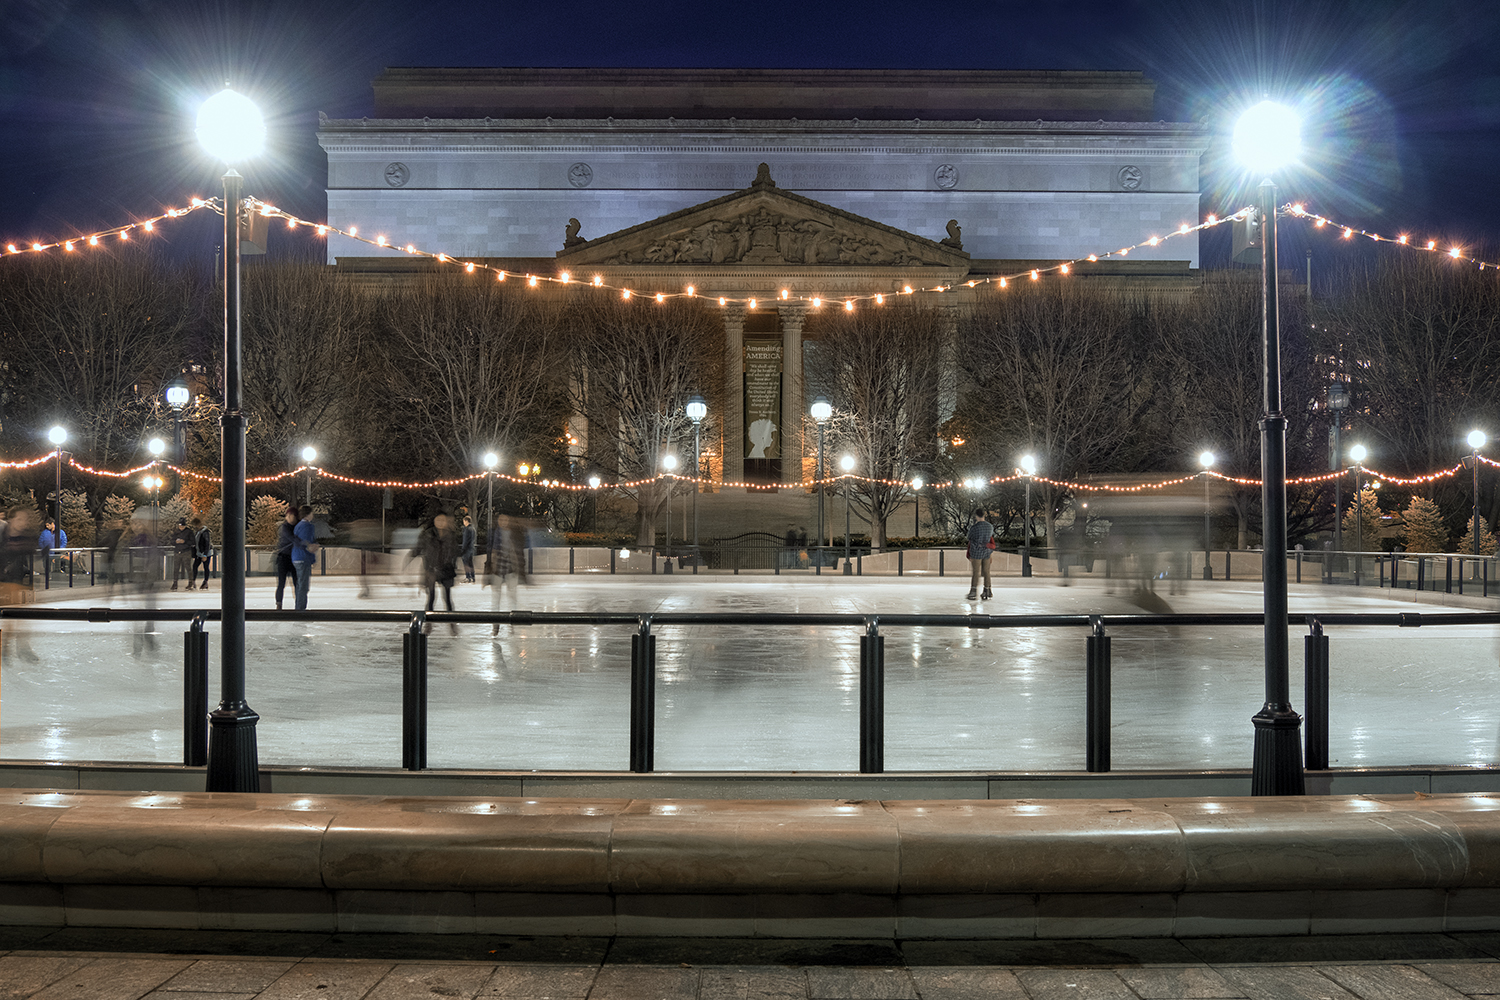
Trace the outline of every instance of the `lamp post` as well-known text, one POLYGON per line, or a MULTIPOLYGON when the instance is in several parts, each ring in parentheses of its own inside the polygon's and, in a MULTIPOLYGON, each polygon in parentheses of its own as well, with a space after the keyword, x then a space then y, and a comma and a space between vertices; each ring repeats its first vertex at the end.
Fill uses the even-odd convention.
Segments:
POLYGON ((62 465, 63 453, 62 446, 67 440, 67 430, 59 425, 55 425, 49 431, 48 438, 55 445, 56 455, 55 498, 54 514, 56 527, 61 531, 62 525, 62 504, 61 499, 62 485, 62 465))
POLYGON ((1349 457, 1355 462, 1355 479, 1356 491, 1354 501, 1354 512, 1356 516, 1356 542, 1354 572, 1354 584, 1357 588, 1361 584, 1362 544, 1362 524, 1363 520, 1362 499, 1362 463, 1368 453, 1363 445, 1357 444, 1350 448, 1349 457))
MULTIPOLYGON (((668 494, 666 506, 666 525, 664 538, 666 555, 669 560, 671 556, 670 522, 671 516, 671 498, 676 478, 668 479, 667 488, 668 494)), ((673 454, 665 454, 662 459, 662 468, 670 475, 674 474, 678 464, 678 458, 673 454)))
POLYGON ((854 456, 845 454, 840 460, 840 466, 844 475, 845 511, 846 510, 844 575, 852 575, 852 569, 850 562, 850 536, 851 532, 850 509, 850 484, 849 475, 855 466, 854 456))
MULTIPOLYGON (((815 477, 818 483, 818 526, 817 545, 820 549, 825 544, 824 493, 824 460, 825 426, 827 420, 831 417, 832 407, 826 396, 818 395, 810 407, 810 413, 818 425, 818 453, 815 477)), ((821 567, 821 555, 817 563, 821 567)))
POLYGON ((590 476, 587 481, 591 491, 591 530, 597 531, 597 509, 598 493, 602 483, 602 478, 596 474, 590 476))
POLYGON ((300 453, 303 463, 307 467, 305 491, 305 502, 309 507, 312 503, 312 491, 313 463, 317 460, 318 454, 316 449, 310 445, 304 447, 300 453))
POLYGON ((488 520, 484 522, 485 527, 486 549, 488 554, 488 540, 494 528, 495 520, 493 501, 493 494, 495 470, 499 461, 499 455, 491 450, 484 454, 482 461, 487 471, 487 503, 486 507, 488 520))
POLYGON ((916 475, 911 482, 911 487, 913 491, 914 507, 914 542, 920 535, 920 491, 924 484, 922 477, 916 475))
POLYGON ((1252 720, 1255 730, 1251 791, 1253 795, 1305 794, 1300 737, 1301 718, 1291 707, 1289 672, 1285 439, 1287 423, 1282 412, 1281 391, 1276 207, 1276 187, 1270 175, 1295 161, 1300 153, 1300 122, 1290 108, 1265 100, 1244 112, 1235 127, 1232 146, 1238 159, 1263 180, 1259 189, 1259 211, 1262 283, 1263 394, 1264 413, 1261 423, 1263 502, 1263 604, 1264 608, 1265 704, 1252 720))
POLYGON ((1027 454, 1021 457, 1019 472, 1025 476, 1025 500, 1023 514, 1022 578, 1032 577, 1031 554, 1031 492, 1032 480, 1038 467, 1034 456, 1027 454))
POLYGON ((693 492, 693 546, 694 572, 697 572, 698 553, 699 549, 698 495, 701 487, 697 480, 701 479, 700 460, 701 423, 707 413, 706 400, 700 395, 693 395, 686 405, 687 416, 692 420, 694 429, 693 492))
POLYGON ((180 374, 167 385, 164 395, 165 401, 173 412, 173 456, 176 461, 185 463, 186 457, 185 437, 183 433, 182 412, 191 400, 191 393, 185 378, 180 374))
POLYGON ((1470 432, 1467 438, 1467 442, 1471 448, 1471 461, 1473 473, 1473 520, 1471 530, 1473 541, 1473 555, 1477 558, 1480 554, 1480 526, 1479 467, 1479 450, 1488 441, 1485 433, 1477 429, 1470 432))
MULTIPOLYGON (((1343 473, 1343 457, 1341 442, 1343 411, 1350 405, 1350 395, 1346 384, 1341 381, 1335 381, 1329 386, 1327 404, 1333 416, 1332 435, 1332 453, 1330 465, 1330 471, 1343 473)), ((1337 552, 1342 550, 1342 501, 1341 496, 1342 474, 1334 478, 1335 497, 1334 550, 1337 552)))
POLYGON ((245 425, 241 363, 240 227, 242 178, 233 166, 258 154, 264 145, 266 127, 259 111, 248 98, 226 89, 203 103, 197 117, 197 137, 212 157, 229 167, 224 176, 224 411, 222 419, 223 542, 221 600, 221 703, 210 716, 207 791, 259 791, 256 727, 259 718, 245 700, 245 513, 245 425))
POLYGON ((162 477, 155 475, 146 475, 143 480, 143 485, 153 492, 153 502, 152 535, 153 539, 159 540, 159 491, 164 482, 162 477))
POLYGON ((1210 471, 1216 460, 1215 454, 1209 450, 1204 450, 1198 458, 1203 469, 1203 475, 1205 487, 1204 528, 1205 558, 1203 573, 1203 580, 1212 580, 1212 570, 1210 558, 1211 544, 1211 522, 1210 471))

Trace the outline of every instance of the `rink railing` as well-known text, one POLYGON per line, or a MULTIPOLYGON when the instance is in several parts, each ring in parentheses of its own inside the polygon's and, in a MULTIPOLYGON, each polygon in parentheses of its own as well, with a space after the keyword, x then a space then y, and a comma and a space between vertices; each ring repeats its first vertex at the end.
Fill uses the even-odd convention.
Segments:
MULTIPOLYGON (((721 551, 679 543, 663 548, 536 546, 526 548, 527 573, 543 575, 627 575, 687 573, 783 573, 895 576, 966 576, 971 570, 962 548, 910 548, 876 552, 856 546, 847 551, 839 545, 794 550, 782 545, 732 549, 721 551)), ((1292 582, 1434 591, 1487 597, 1500 595, 1500 557, 1458 553, 1350 552, 1288 550, 1288 577, 1292 582)), ((1144 571, 1139 560, 1099 553, 1088 559, 1062 554, 1054 562, 1038 546, 1030 560, 1039 578, 1131 579, 1149 575, 1160 579, 1259 580, 1263 554, 1252 549, 1153 553, 1144 571)), ((107 549, 75 548, 54 550, 65 558, 56 566, 36 550, 26 556, 35 589, 136 581, 146 578, 163 581, 175 572, 171 550, 137 547, 110 563, 107 549)), ((319 576, 355 576, 369 568, 372 551, 324 545, 319 551, 319 576)), ((1024 560, 1018 552, 996 550, 991 571, 996 576, 1020 575, 1024 560)), ((246 546, 248 576, 272 573, 268 546, 246 546)), ((371 575, 393 575, 393 562, 371 575)), ((218 576, 218 554, 211 557, 210 571, 218 576)))
MULTIPOLYGON (((1085 703, 1081 726, 1087 772, 1110 771, 1111 705, 1111 629, 1159 626, 1263 626, 1262 613, 1093 615, 1071 614, 984 615, 659 612, 654 613, 494 612, 427 612, 328 610, 296 612, 246 609, 247 622, 310 621, 390 626, 402 628, 402 768, 415 771, 427 769, 428 729, 428 624, 575 625, 632 629, 629 689, 629 771, 653 772, 655 743, 656 629, 663 626, 859 628, 860 634, 858 770, 863 773, 884 772, 885 670, 883 629, 950 628, 973 630, 1028 628, 1068 628, 1085 630, 1085 703)), ((1305 767, 1309 770, 1329 769, 1329 626, 1384 626, 1402 628, 1500 624, 1500 612, 1378 613, 1289 613, 1288 625, 1305 627, 1304 711, 1305 767)), ((158 609, 62 609, 29 605, 0 608, 0 631, 8 620, 99 623, 180 621, 190 623, 184 636, 183 763, 187 766, 207 765, 209 695, 207 623, 220 619, 220 612, 158 609)), ((1248 715, 1260 707, 1246 705, 1248 715)))

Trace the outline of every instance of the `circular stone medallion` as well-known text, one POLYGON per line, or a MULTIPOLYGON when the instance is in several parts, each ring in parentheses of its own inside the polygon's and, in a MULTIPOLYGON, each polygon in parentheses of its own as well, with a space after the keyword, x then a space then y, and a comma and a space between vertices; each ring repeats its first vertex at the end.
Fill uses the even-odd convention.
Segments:
POLYGON ((959 176, 957 168, 952 164, 945 163, 938 166, 934 172, 934 182, 938 188, 946 190, 954 188, 958 182, 959 176))
POLYGON ((384 171, 384 177, 387 184, 392 187, 397 188, 404 186, 410 178, 410 171, 406 164, 399 162, 392 162, 387 165, 384 171))
POLYGON ((567 175, 569 183, 576 188, 585 188, 591 183, 593 175, 592 168, 585 162, 576 162, 569 167, 567 175))
POLYGON ((1135 191, 1141 187, 1143 180, 1143 170, 1137 165, 1127 165, 1120 168, 1117 176, 1122 189, 1129 191, 1135 191))

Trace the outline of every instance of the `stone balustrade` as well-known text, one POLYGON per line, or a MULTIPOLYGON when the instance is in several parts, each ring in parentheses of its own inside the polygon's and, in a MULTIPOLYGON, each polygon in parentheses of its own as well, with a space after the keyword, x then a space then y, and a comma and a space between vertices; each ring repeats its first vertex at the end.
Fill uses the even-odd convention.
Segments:
POLYGON ((957 801, 551 799, 0 790, 0 923, 251 929, 685 936, 1044 937, 1500 930, 1500 794, 1280 798, 957 801))

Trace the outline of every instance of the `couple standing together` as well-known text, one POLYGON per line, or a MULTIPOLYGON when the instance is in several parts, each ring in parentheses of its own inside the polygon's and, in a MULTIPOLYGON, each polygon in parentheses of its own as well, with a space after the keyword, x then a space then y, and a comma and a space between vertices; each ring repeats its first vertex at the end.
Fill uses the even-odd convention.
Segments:
POLYGON ((307 609, 312 566, 319 548, 315 540, 315 526, 313 522, 313 507, 303 504, 300 508, 290 506, 278 530, 276 557, 277 586, 275 596, 275 608, 281 611, 286 580, 289 575, 294 576, 294 590, 295 610, 302 611, 307 609))

